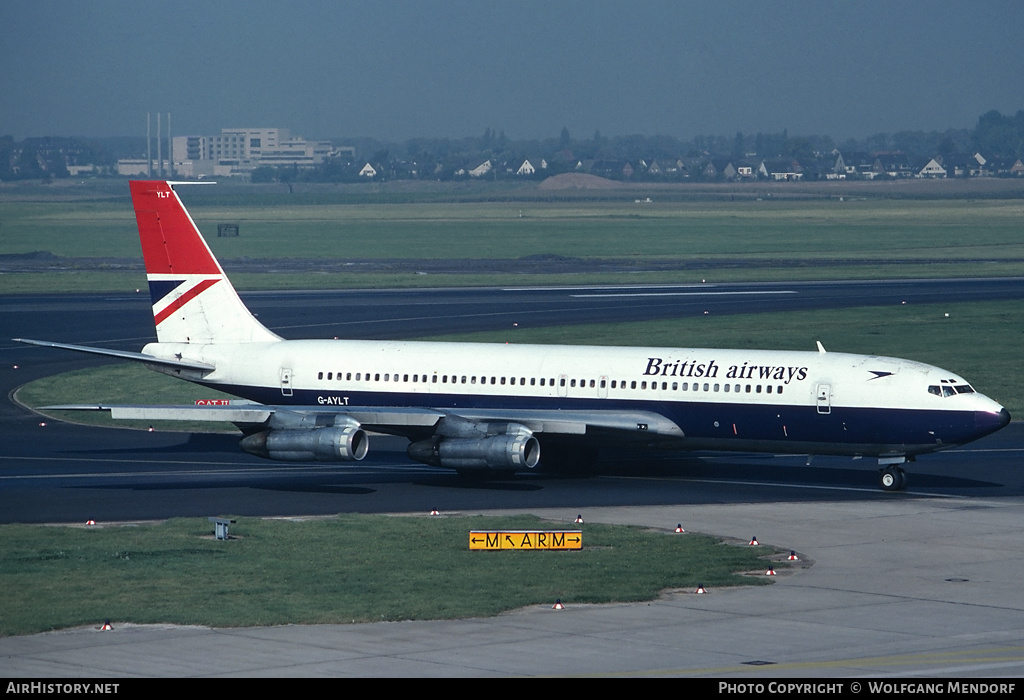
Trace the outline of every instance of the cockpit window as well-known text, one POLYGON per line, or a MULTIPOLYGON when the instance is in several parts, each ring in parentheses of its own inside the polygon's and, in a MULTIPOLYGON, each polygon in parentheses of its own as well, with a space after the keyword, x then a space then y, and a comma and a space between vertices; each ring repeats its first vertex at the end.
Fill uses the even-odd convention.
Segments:
POLYGON ((954 385, 945 383, 941 385, 929 385, 928 390, 929 394, 942 397, 949 397, 958 394, 964 394, 975 393, 975 390, 968 384, 960 384, 954 385))

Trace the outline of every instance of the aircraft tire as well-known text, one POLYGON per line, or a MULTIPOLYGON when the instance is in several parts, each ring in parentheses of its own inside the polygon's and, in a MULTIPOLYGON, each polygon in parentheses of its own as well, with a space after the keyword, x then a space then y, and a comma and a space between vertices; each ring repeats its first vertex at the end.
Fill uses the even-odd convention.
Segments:
POLYGON ((880 471, 880 485, 883 490, 888 491, 900 491, 906 489, 907 479, 905 472, 902 468, 895 466, 890 466, 880 471))

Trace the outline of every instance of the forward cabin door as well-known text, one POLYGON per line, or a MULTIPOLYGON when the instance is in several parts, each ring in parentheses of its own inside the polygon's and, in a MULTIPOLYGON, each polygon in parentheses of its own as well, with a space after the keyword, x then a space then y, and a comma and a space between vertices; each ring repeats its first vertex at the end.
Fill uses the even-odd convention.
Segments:
POLYGON ((280 371, 280 386, 282 395, 289 397, 293 396, 292 377, 292 369, 288 368, 282 367, 280 371))

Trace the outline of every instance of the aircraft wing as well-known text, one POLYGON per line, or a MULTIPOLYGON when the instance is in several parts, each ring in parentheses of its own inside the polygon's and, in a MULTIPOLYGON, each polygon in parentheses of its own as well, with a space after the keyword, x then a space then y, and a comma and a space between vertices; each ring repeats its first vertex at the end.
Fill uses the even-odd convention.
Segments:
POLYGON ((658 413, 646 411, 590 411, 491 409, 469 409, 457 411, 430 408, 357 406, 339 407, 274 406, 248 402, 233 402, 227 405, 144 405, 78 404, 43 406, 40 410, 109 410, 112 418, 124 420, 181 420, 226 422, 257 425, 267 422, 275 415, 280 419, 305 419, 315 424, 317 417, 344 417, 356 422, 366 429, 388 433, 403 434, 421 432, 434 426, 443 418, 451 416, 478 423, 508 422, 522 425, 535 434, 582 435, 596 431, 621 431, 650 437, 684 437, 683 431, 673 422, 658 413))
POLYGON ((46 411, 52 410, 73 411, 109 411, 112 418, 117 420, 178 421, 194 421, 227 422, 245 424, 260 424, 266 422, 275 411, 274 407, 270 407, 259 404, 244 403, 218 406, 196 405, 128 405, 106 404, 74 404, 42 406, 37 410, 46 411))

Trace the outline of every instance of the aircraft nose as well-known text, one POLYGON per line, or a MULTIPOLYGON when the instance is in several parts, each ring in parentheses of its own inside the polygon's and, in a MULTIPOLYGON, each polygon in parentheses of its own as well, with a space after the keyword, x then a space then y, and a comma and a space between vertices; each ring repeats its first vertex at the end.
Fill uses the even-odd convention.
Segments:
POLYGON ((1011 419, 1010 412, 1003 406, 999 412, 990 411, 978 412, 975 415, 975 425, 979 432, 984 435, 994 432, 1008 425, 1011 419))

